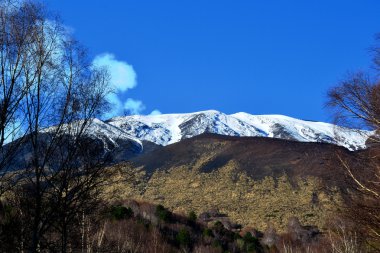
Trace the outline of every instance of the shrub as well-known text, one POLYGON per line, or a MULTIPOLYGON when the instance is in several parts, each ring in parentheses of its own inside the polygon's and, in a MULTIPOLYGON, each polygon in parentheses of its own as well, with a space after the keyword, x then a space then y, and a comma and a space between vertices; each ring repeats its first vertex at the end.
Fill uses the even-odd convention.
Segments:
POLYGON ((177 235, 176 238, 177 241, 180 246, 186 246, 186 247, 190 245, 191 239, 189 231, 184 228, 182 228, 177 235))
POLYGON ((212 230, 208 228, 205 228, 203 231, 203 236, 206 237, 213 237, 214 236, 212 230))
POLYGON ((188 216, 188 218, 191 222, 195 222, 197 220, 197 216, 195 212, 193 211, 191 211, 188 216))
POLYGON ((213 240, 212 247, 217 248, 223 249, 222 244, 219 240, 215 240, 214 242, 213 240))
POLYGON ((123 206, 119 205, 117 206, 112 206, 110 212, 110 214, 111 218, 117 220, 128 219, 132 217, 133 217, 133 213, 132 209, 128 207, 129 208, 127 208, 123 206))
POLYGON ((216 221, 213 226, 213 230, 214 228, 215 230, 220 231, 224 229, 224 226, 222 222, 220 221, 216 221))
POLYGON ((161 220, 165 222, 166 222, 170 221, 171 215, 170 211, 169 211, 161 205, 158 205, 156 208, 155 215, 161 220))
POLYGON ((243 237, 244 244, 245 246, 246 252, 256 252, 259 248, 260 250, 261 246, 258 239, 252 236, 253 235, 249 232, 247 232, 243 237))
POLYGON ((244 250, 245 247, 245 243, 243 239, 236 239, 236 244, 240 250, 244 250))

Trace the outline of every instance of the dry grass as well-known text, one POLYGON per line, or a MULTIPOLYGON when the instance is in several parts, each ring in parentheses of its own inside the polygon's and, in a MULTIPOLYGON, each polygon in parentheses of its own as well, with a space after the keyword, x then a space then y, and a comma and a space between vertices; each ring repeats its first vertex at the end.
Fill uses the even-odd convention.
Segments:
POLYGON ((199 161, 191 167, 180 166, 166 170, 159 170, 153 173, 149 179, 141 168, 134 168, 129 165, 120 165, 117 183, 107 190, 117 199, 131 198, 144 200, 163 205, 175 212, 186 213, 192 210, 199 214, 205 211, 215 208, 228 215, 233 221, 246 226, 251 226, 264 230, 270 222, 280 230, 285 230, 288 219, 295 216, 304 224, 316 225, 322 229, 327 216, 336 209, 337 204, 341 201, 337 190, 330 189, 329 194, 321 190, 320 182, 315 178, 297 179, 295 185, 284 175, 279 178, 267 177, 259 181, 255 181, 244 172, 239 171, 233 160, 219 169, 209 173, 202 173, 197 169, 203 161, 199 161))

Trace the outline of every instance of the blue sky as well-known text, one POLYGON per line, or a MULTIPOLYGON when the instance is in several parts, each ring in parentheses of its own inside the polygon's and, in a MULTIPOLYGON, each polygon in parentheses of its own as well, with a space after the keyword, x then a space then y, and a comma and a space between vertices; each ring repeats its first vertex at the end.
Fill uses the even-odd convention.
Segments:
POLYGON ((64 23, 72 29, 74 36, 88 48, 92 57, 97 58, 101 65, 105 62, 118 67, 121 73, 114 72, 119 82, 117 99, 119 106, 131 108, 136 113, 148 114, 155 110, 165 113, 187 112, 214 109, 229 113, 243 111, 254 114, 281 114, 304 119, 330 121, 329 113, 324 107, 327 89, 341 80, 348 71, 363 70, 369 67, 371 58, 368 49, 374 42, 374 34, 380 32, 380 0, 309 0, 266 1, 246 0, 235 1, 219 0, 112 0, 104 1, 52 0, 47 3, 51 9, 60 13, 64 23))

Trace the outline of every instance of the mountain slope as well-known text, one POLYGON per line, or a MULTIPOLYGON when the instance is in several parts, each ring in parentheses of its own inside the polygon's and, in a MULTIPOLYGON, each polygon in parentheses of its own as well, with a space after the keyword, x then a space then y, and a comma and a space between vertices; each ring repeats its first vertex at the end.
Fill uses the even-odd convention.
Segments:
POLYGON ((117 166, 125 166, 125 172, 134 174, 127 176, 133 181, 119 186, 121 198, 134 198, 162 204, 177 212, 187 213, 192 210, 201 213, 215 208, 226 214, 236 222, 265 229, 268 222, 273 224, 282 229, 286 227, 286 222, 291 216, 296 216, 304 223, 323 227, 327 217, 341 205, 353 185, 345 175, 337 158, 337 153, 351 165, 353 170, 359 169, 364 177, 362 155, 370 150, 351 152, 344 148, 329 144, 321 143, 310 143, 277 139, 260 137, 235 137, 211 134, 203 134, 173 144, 158 148, 149 153, 132 158, 130 164, 117 166))
POLYGON ((96 141, 104 153, 111 151, 110 152, 112 162, 118 162, 123 161, 142 152, 143 150, 143 146, 142 142, 138 139, 130 135, 121 129, 97 119, 94 119, 86 130, 86 136, 96 141))
MULTIPOLYGON (((94 118, 91 123, 87 128, 81 139, 81 142, 86 143, 86 150, 94 156, 94 159, 107 159, 107 162, 114 163, 124 161, 142 152, 143 150, 143 145, 141 141, 129 135, 121 129, 94 118)), ((29 136, 26 136, 24 140, 18 139, 21 143, 16 155, 8 165, 10 171, 14 170, 23 169, 29 166, 32 157, 32 151, 31 142, 28 141, 29 136)), ((49 163, 48 167, 53 167, 60 163, 63 160, 59 160, 60 154, 65 154, 69 147, 70 140, 73 140, 73 136, 69 132, 65 132, 65 126, 62 126, 62 134, 61 143, 55 144, 54 153, 49 155, 49 163)), ((41 130, 38 140, 41 154, 39 155, 41 162, 48 153, 47 150, 54 137, 56 138, 55 127, 51 127, 41 130)), ((5 148, 11 147, 13 143, 9 143, 5 148)))
POLYGON ((98 119, 94 119, 86 130, 85 134, 89 137, 102 140, 104 144, 104 148, 107 150, 110 150, 123 144, 120 142, 130 142, 130 146, 132 147, 135 152, 141 152, 143 148, 142 142, 138 139, 130 135, 121 129, 112 125, 106 123, 98 119))
POLYGON ((148 173, 152 173, 157 170, 165 170, 173 168, 186 167, 197 170, 202 173, 209 173, 219 169, 233 160, 236 168, 240 171, 244 171, 249 176, 255 180, 261 180, 268 176, 273 177, 278 177, 285 174, 291 177, 316 177, 321 179, 328 185, 332 187, 337 186, 343 188, 347 187, 345 179, 342 175, 343 170, 337 169, 341 165, 337 160, 338 153, 343 157, 345 157, 350 164, 355 164, 354 168, 358 167, 358 159, 362 153, 369 152, 366 150, 351 152, 346 149, 331 144, 321 143, 310 143, 260 137, 237 137, 212 134, 201 134, 201 135, 184 140, 180 142, 156 149, 149 153, 132 158, 131 161, 135 166, 144 168, 148 173))
POLYGON ((351 150, 355 150, 365 148, 365 142, 372 133, 367 131, 354 130, 336 126, 328 123, 306 121, 280 115, 253 115, 246 113, 239 113, 228 115, 214 110, 191 113, 179 114, 147 115, 149 116, 138 115, 118 117, 109 120, 108 123, 121 129, 127 133, 143 141, 148 141, 163 146, 177 142, 204 133, 212 133, 230 136, 263 137, 267 137, 299 141, 302 142, 317 142, 330 143, 346 147, 351 150))

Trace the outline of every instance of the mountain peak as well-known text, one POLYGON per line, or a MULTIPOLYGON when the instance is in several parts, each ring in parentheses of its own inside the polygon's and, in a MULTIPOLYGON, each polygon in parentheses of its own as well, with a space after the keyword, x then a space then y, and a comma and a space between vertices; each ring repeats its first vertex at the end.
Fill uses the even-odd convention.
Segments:
POLYGON ((230 136, 265 137, 277 138, 305 142, 317 142, 330 143, 346 147, 351 150, 362 149, 366 147, 365 143, 369 135, 374 134, 368 131, 347 129, 329 123, 308 121, 297 119, 283 115, 254 115, 244 112, 240 112, 228 115, 216 110, 206 110, 192 113, 185 113, 153 115, 137 115, 113 118, 107 121, 109 124, 121 129, 126 133, 140 140, 152 142, 159 145, 167 145, 204 133, 212 133, 230 136))

